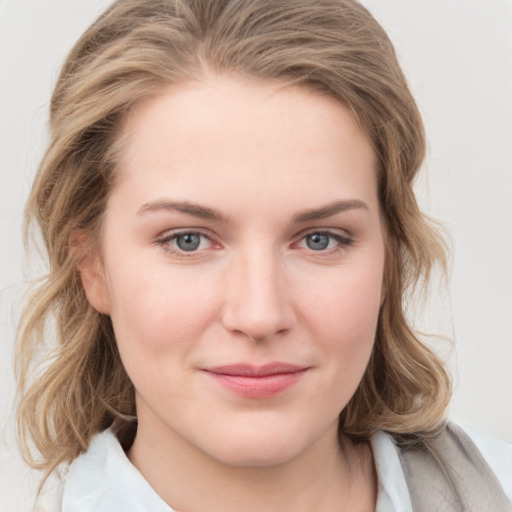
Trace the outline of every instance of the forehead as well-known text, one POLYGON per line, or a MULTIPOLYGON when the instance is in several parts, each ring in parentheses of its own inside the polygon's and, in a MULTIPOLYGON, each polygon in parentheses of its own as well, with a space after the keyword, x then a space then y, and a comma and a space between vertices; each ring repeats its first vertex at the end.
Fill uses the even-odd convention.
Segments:
POLYGON ((247 195, 266 195, 267 200, 284 192, 305 194, 304 185, 311 197, 324 195, 333 187, 333 199, 340 199, 339 195, 367 193, 375 190, 375 156, 365 133, 358 126, 350 109, 332 97, 302 86, 288 86, 278 83, 243 79, 239 77, 215 76, 204 80, 169 87, 133 110, 124 128, 124 144, 120 161, 120 182, 132 182, 141 194, 154 195, 156 191, 193 194, 198 199, 235 194, 244 202, 247 195))

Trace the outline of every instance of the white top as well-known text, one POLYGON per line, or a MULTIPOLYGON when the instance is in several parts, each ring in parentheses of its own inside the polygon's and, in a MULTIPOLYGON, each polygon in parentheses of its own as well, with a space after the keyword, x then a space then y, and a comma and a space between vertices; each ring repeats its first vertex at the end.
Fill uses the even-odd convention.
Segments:
MULTIPOLYGON (((112 431, 108 429, 94 437, 87 451, 72 462, 68 469, 60 478, 54 475, 52 481, 47 481, 33 512, 117 512, 121 511, 140 512, 176 512, 162 500, 140 473, 130 462, 112 431), (65 481, 64 487, 61 478, 65 481)), ((388 435, 379 432, 370 439, 378 478, 378 491, 376 512, 413 512, 410 497, 396 446, 388 435)), ((469 429, 465 429, 498 478, 512 504, 512 445, 486 436, 469 429)))

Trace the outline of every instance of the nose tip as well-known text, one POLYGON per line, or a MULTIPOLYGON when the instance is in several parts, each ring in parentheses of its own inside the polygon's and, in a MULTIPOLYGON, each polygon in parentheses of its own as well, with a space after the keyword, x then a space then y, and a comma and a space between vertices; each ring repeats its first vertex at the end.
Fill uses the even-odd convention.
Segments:
POLYGON ((238 271, 232 274, 228 288, 223 317, 224 326, 229 331, 244 335, 253 341, 262 341, 287 331, 291 328, 294 322, 294 313, 286 284, 282 274, 275 263, 244 265, 238 271))

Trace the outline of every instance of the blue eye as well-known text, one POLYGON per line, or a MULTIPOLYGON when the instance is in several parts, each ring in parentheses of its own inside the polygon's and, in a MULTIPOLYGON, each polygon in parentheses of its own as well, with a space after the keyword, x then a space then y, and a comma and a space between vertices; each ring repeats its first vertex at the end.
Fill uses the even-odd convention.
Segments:
POLYGON ((351 244, 352 240, 347 236, 343 236, 340 234, 327 231, 319 231, 315 232, 311 232, 307 234, 300 240, 299 245, 300 246, 316 252, 328 251, 332 250, 341 249, 351 244))
POLYGON ((312 250, 319 251, 327 249, 329 247, 330 237, 328 234, 322 233, 312 233, 305 237, 307 247, 312 250))
POLYGON ((167 251, 169 251, 177 255, 185 253, 192 253, 202 251, 211 248, 214 244, 208 236, 200 232, 192 231, 185 231, 167 235, 157 240, 157 244, 167 251))
POLYGON ((180 250, 188 252, 195 251, 200 247, 202 235, 198 233, 186 233, 182 234, 179 234, 174 237, 175 244, 180 250))

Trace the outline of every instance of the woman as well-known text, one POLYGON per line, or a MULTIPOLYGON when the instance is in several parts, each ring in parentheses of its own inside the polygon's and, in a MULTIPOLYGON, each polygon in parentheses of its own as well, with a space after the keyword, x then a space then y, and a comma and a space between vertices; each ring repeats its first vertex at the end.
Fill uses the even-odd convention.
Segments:
POLYGON ((38 510, 361 510, 510 510, 510 503, 492 470, 461 429, 444 422, 451 387, 442 362, 417 339, 404 314, 405 297, 437 264, 444 265, 444 243, 416 206, 412 185, 425 149, 422 122, 386 34, 364 8, 352 1, 124 1, 115 2, 81 38, 64 64, 51 104, 51 140, 29 200, 28 217, 40 225, 50 260, 50 276, 32 296, 20 329, 20 432, 27 459, 37 465, 27 447, 33 440, 49 477, 39 498, 38 510), (55 316, 58 344, 46 361, 35 358, 47 320, 55 316))

